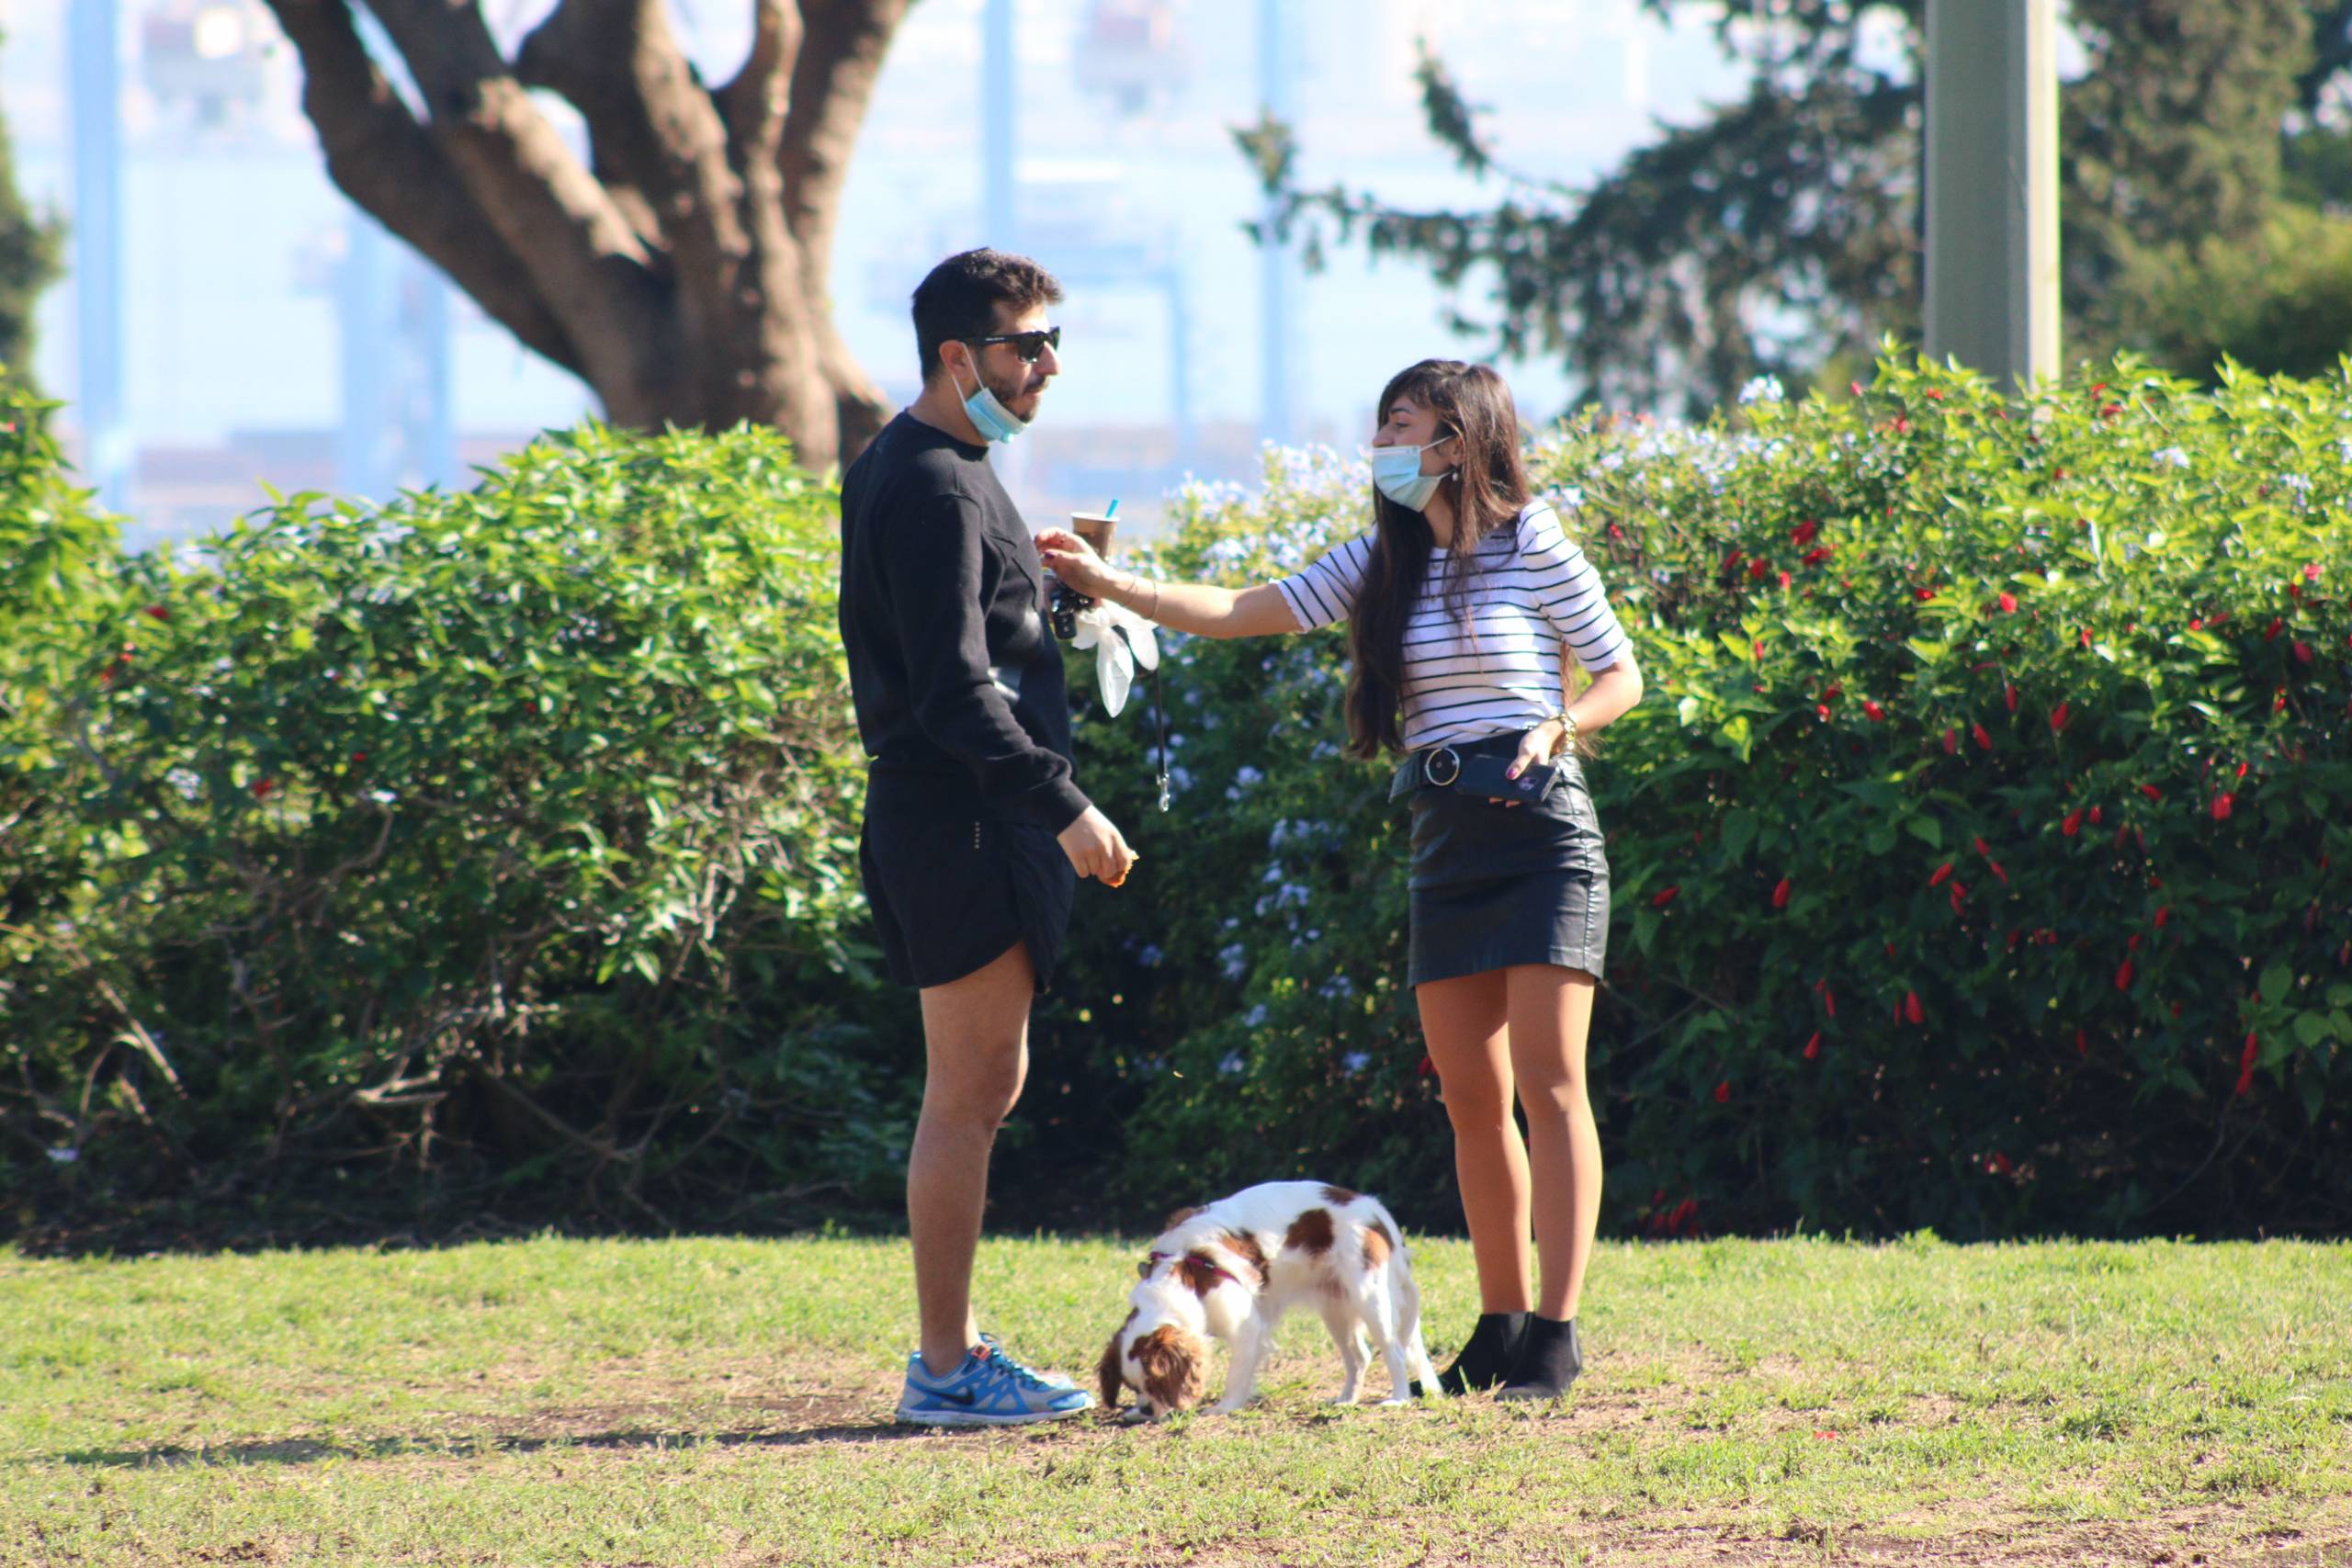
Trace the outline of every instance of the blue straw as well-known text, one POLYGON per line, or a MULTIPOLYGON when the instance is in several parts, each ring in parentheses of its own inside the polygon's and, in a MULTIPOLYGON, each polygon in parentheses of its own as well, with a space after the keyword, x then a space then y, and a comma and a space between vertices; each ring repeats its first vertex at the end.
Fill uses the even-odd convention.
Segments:
POLYGON ((1104 514, 1106 519, 1114 518, 1119 502, 1117 498, 1114 498, 1109 503, 1104 514))

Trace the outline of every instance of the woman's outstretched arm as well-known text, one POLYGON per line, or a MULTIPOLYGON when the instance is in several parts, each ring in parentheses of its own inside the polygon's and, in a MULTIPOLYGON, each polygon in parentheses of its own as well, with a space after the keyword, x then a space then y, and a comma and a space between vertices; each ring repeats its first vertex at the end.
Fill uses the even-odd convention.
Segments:
POLYGON ((1089 597, 1104 598, 1161 626, 1188 634, 1221 638, 1295 633, 1300 627, 1281 591, 1271 582, 1241 590, 1157 581, 1109 567, 1079 536, 1061 529, 1045 529, 1035 537, 1041 558, 1061 581, 1089 597))

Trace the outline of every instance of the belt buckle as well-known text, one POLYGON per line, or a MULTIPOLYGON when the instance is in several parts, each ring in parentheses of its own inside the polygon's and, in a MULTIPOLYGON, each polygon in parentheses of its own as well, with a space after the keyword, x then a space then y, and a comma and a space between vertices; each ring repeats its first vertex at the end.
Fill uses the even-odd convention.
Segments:
POLYGON ((1421 771, 1424 783, 1434 787, 1451 786, 1461 774, 1461 761, 1459 753, 1451 745, 1440 747, 1425 755, 1422 761, 1421 771), (1440 776, 1441 765, 1444 770, 1443 776, 1440 776))

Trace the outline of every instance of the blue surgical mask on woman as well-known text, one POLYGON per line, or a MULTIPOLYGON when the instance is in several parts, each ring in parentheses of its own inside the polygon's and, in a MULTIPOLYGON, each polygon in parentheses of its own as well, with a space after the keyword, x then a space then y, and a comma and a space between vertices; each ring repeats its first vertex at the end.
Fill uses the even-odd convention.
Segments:
MULTIPOLYGON (((1026 429, 1028 423, 1006 409, 983 381, 978 383, 975 391, 964 400, 964 407, 976 430, 987 443, 1007 442, 1026 429)), ((961 391, 960 382, 950 367, 951 382, 961 391)))
POLYGON ((1392 446, 1369 448, 1374 482, 1380 492, 1396 504, 1417 512, 1424 509, 1444 475, 1420 472, 1420 453, 1453 437, 1449 436, 1417 446, 1392 446))

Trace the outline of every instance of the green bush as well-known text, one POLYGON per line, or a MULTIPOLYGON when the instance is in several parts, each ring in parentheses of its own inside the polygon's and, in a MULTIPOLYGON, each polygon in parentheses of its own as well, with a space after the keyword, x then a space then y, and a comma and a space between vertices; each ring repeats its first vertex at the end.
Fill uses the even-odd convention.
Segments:
MULTIPOLYGON (((1533 457, 1543 488, 1572 503, 1636 642, 1650 694, 1590 768, 1616 878, 1610 984, 1597 1009, 1591 1077, 1610 1153, 1609 1224, 1657 1233, 1791 1225, 1879 1233, 2340 1228, 2352 1200, 2344 1132, 2352 1087, 2352 752, 2347 744, 2352 389, 2233 376, 2211 394, 2128 362, 2020 401, 1966 374, 1889 360, 1855 400, 1784 404, 1766 389, 1736 417, 1698 431, 1586 421, 1544 439, 1533 457)), ((1375 1189, 1425 1224, 1452 1221, 1450 1145, 1405 989, 1402 813, 1384 802, 1381 772, 1338 757, 1344 643, 1336 631, 1278 642, 1174 642, 1168 670, 1182 778, 1173 818, 1150 811, 1143 722, 1082 725, 1082 778, 1148 856, 1125 892, 1082 894, 1075 961, 1040 1036, 1102 1043, 1061 1075, 1112 1116, 1066 1132, 1060 1160, 1082 1168, 1090 1138, 1116 1137, 1114 1194, 1138 1219, 1154 1204, 1294 1171, 1375 1189)), ((1364 526, 1364 474, 1326 457, 1274 454, 1263 492, 1190 491, 1159 569, 1239 582, 1282 572, 1364 526)))
MULTIPOLYGON (((47 1201, 184 1197, 217 1224, 226 1201, 492 1205, 515 1189, 624 1222, 745 1223, 797 1196, 861 1197, 891 1180, 888 1141, 903 1112, 904 1031, 870 1032, 872 989, 854 950, 854 829, 860 789, 835 621, 834 492, 800 476, 772 433, 639 437, 590 428, 528 446, 465 493, 420 493, 377 511, 309 495, 288 496, 189 556, 145 555, 113 563, 100 612, 56 640, 65 669, 49 749, 16 749, 2 789, 84 836, 78 873, 13 910, 0 987, 7 1141, 0 1179, 47 1201)), ((17 836, 0 846, 0 873, 13 888, 27 871, 17 836)), ((46 529, 17 500, 0 527, 46 529)))

